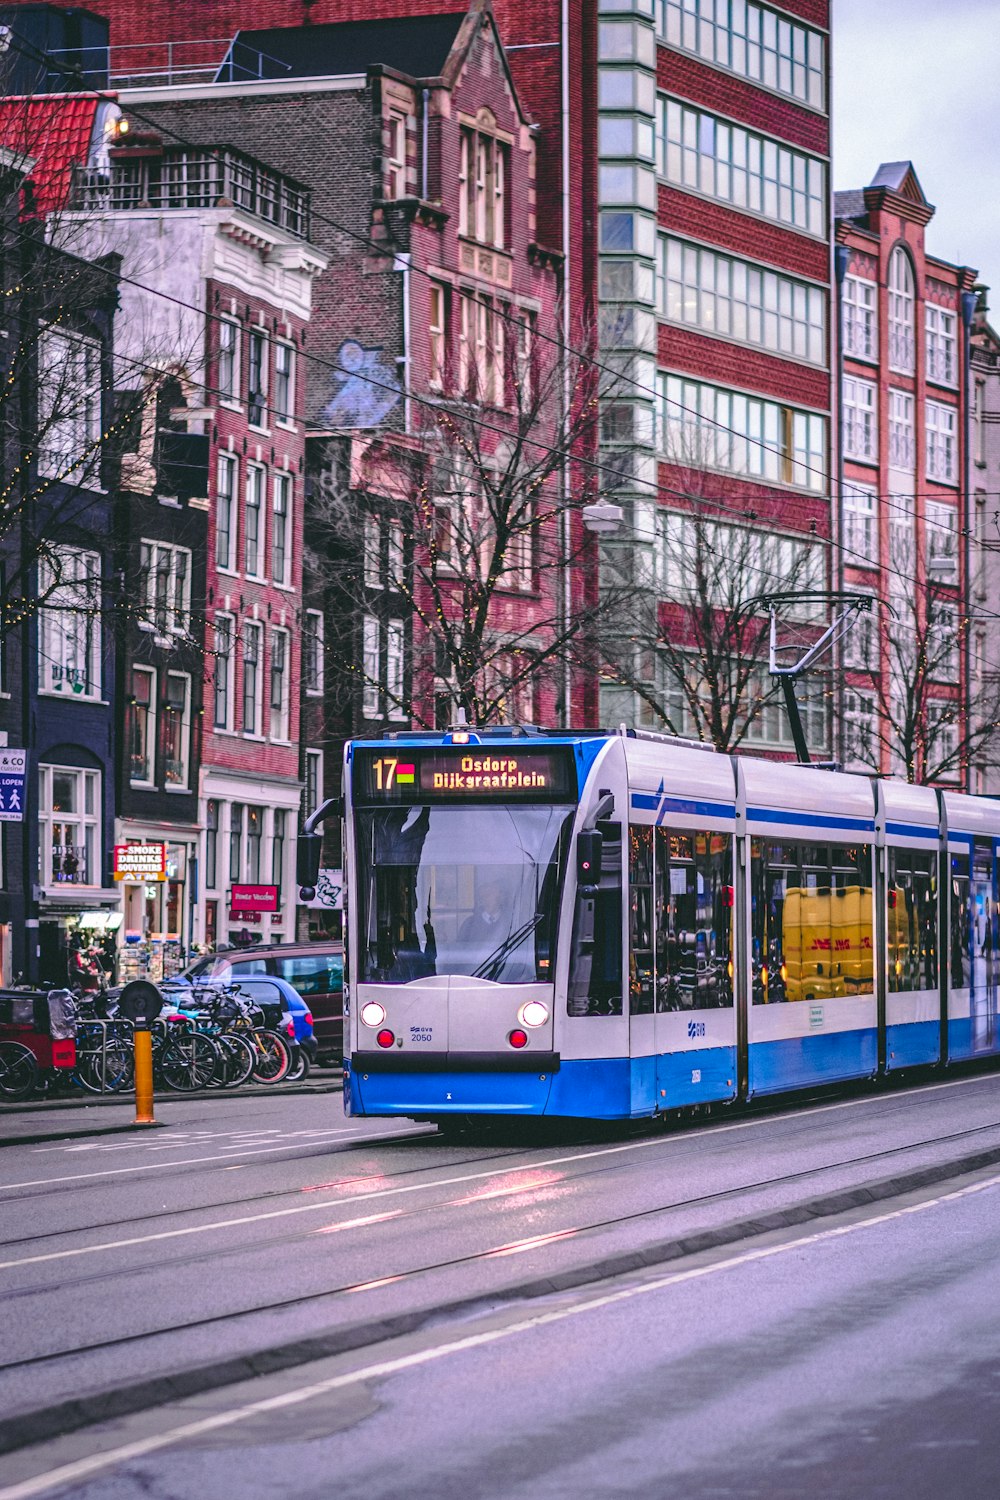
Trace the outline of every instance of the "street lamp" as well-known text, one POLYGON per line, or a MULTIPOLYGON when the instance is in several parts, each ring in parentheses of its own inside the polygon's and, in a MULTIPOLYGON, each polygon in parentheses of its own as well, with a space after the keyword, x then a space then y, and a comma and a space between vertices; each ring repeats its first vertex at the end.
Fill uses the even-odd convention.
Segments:
POLYGON ((588 531, 599 536, 612 534, 618 531, 624 518, 624 513, 622 507, 607 501, 598 501, 583 507, 581 513, 583 524, 588 531))

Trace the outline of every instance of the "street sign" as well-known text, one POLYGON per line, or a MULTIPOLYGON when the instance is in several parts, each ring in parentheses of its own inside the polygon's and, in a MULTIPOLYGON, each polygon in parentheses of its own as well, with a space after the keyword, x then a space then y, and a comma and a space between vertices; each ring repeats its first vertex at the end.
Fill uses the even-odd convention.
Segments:
POLYGON ((230 910, 231 916, 238 914, 273 913, 279 911, 279 888, 274 885, 234 884, 231 889, 230 898, 230 910))
POLYGON ((125 880, 149 882, 165 881, 167 874, 167 847, 165 843, 137 843, 114 845, 114 859, 113 876, 116 881, 125 880))
POLYGON ((24 811, 27 752, 19 749, 1 749, 0 754, 0 821, 23 821, 24 811))

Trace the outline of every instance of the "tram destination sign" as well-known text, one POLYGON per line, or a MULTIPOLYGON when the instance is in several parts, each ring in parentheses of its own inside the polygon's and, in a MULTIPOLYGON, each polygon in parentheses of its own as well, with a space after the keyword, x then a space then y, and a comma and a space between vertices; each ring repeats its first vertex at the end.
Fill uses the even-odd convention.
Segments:
POLYGON ((568 746, 514 748, 477 745, 438 747, 402 746, 357 749, 354 753, 353 795, 355 802, 367 804, 483 801, 490 802, 564 802, 577 800, 577 785, 572 749, 568 746))

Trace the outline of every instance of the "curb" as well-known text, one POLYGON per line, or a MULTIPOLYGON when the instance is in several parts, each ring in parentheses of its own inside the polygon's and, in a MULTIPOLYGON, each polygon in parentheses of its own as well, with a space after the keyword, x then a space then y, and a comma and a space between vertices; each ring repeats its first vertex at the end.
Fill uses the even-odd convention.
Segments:
MULTIPOLYGON (((197 1102, 215 1099, 255 1099, 312 1095, 320 1096, 343 1092, 340 1081, 317 1087, 292 1085, 271 1095, 262 1092, 203 1090, 185 1094, 156 1094, 155 1103, 197 1102)), ((132 1122, 101 1125, 95 1123, 78 1130, 68 1126, 60 1130, 54 1121, 48 1131, 0 1138, 0 1150, 24 1144, 33 1144, 121 1133, 125 1131, 150 1129, 150 1126, 136 1126, 132 1122)), ((25 1119, 25 1115, 55 1113, 62 1109, 103 1108, 114 1105, 126 1108, 125 1097, 112 1096, 102 1099, 98 1097, 88 1101, 56 1101, 35 1104, 25 1111, 10 1107, 0 1107, 0 1133, 5 1118, 25 1119)), ((173 1122, 155 1121, 155 1127, 168 1126, 173 1122)))
POLYGON ((607 1257, 551 1276, 528 1279, 493 1292, 480 1293, 409 1313, 398 1314, 158 1376, 0 1419, 0 1456, 68 1433, 261 1376, 293 1368, 404 1336, 444 1317, 457 1318, 491 1305, 549 1296, 837 1214, 911 1192, 1000 1163, 1000 1147, 806 1200, 802 1203, 607 1257))

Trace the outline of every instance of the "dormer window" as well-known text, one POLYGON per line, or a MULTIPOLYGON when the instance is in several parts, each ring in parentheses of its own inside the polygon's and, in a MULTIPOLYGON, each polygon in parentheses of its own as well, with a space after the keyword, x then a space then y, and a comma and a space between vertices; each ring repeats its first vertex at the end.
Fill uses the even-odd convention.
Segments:
POLYGON ((459 171, 460 193, 459 232, 484 244, 503 249, 508 245, 507 216, 507 187, 509 163, 509 147, 493 133, 494 120, 488 111, 483 110, 477 128, 463 126, 461 130, 459 171))

